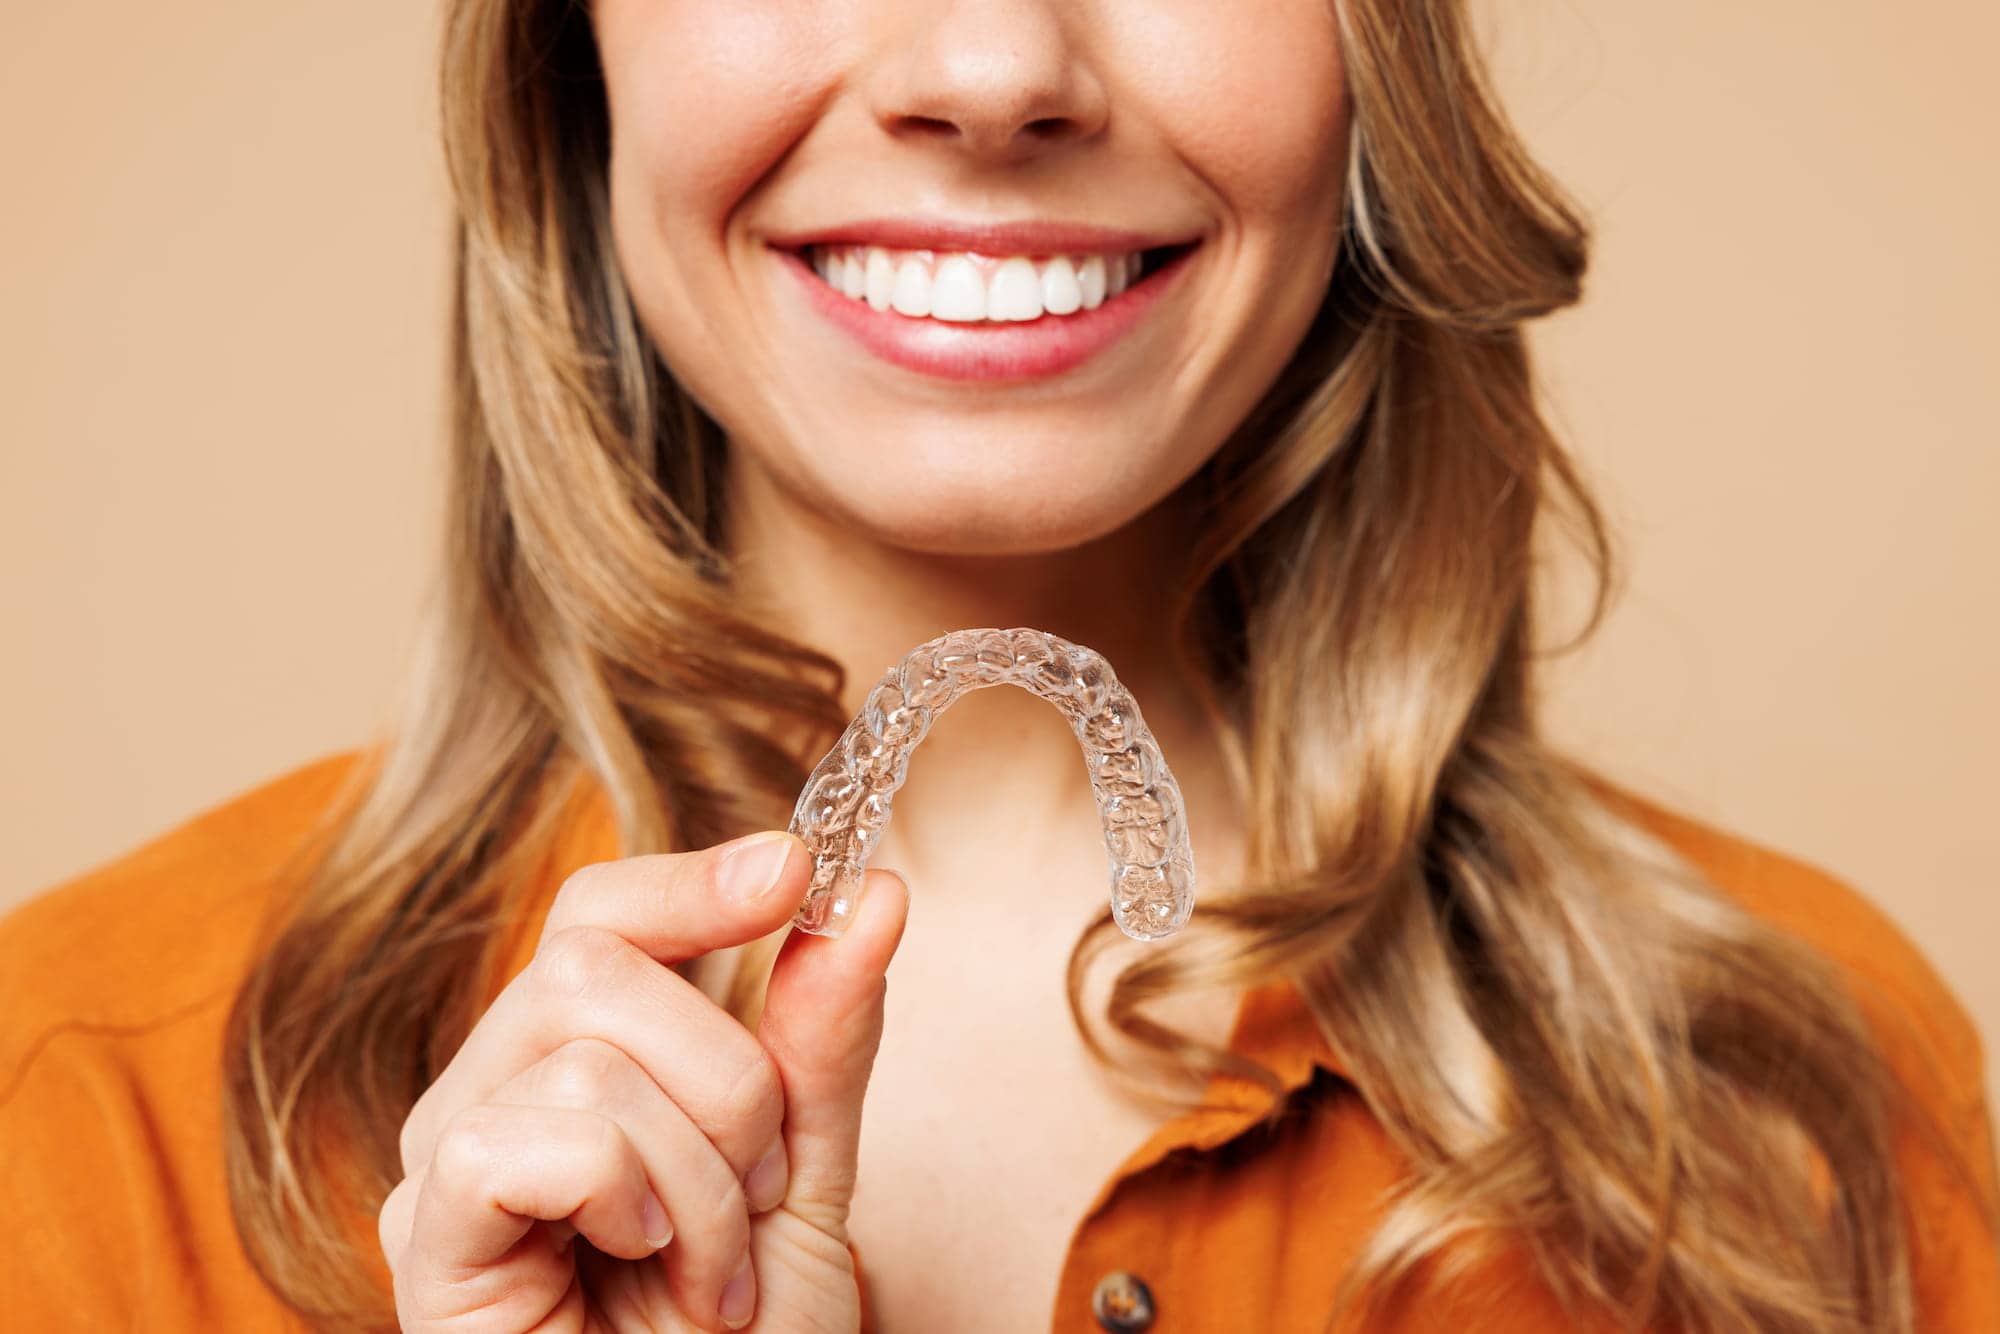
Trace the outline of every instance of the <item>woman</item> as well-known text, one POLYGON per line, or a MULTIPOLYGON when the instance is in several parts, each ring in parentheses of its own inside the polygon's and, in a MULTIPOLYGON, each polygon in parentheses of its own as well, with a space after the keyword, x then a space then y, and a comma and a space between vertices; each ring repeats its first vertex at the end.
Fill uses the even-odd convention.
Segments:
POLYGON ((444 33, 444 133, 459 211, 450 560, 407 706, 378 742, 301 767, 15 913, 0 936, 9 1017, 0 1086, 12 1311, 32 1327, 530 1329, 1601 1329, 1970 1330, 2000 1321, 1992 1152, 1977 1033, 1928 964, 1859 893, 1811 867, 1643 801, 1554 750, 1536 731, 1529 582, 1535 519, 1567 515, 1607 575, 1600 515, 1535 409, 1520 323, 1578 299, 1586 229, 1509 133, 1449 0, 1270 0, 1222 5, 891 2, 830 5, 454 0, 444 33), (1140 701, 1181 783, 1203 878, 1194 921, 1170 942, 1128 943, 1112 927, 1076 744, 1043 702, 1016 690, 970 695, 923 746, 852 923, 838 939, 786 932, 809 867, 784 825, 802 782, 882 669, 935 633, 978 625, 1042 627, 1102 651, 1140 701))

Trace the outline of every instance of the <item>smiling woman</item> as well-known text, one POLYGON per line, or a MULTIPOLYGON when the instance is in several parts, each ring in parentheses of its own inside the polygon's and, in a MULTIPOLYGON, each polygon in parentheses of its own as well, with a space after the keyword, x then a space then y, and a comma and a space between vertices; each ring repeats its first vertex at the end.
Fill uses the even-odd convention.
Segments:
POLYGON ((1742 1329, 1884 1334, 2000 1325, 1994 1162, 1978 1033, 1924 958, 1854 889, 1804 863, 1642 800, 1553 746, 1538 727, 1533 538, 1545 518, 1572 518, 1607 589, 1610 535, 1537 408, 1522 324, 1578 300, 1588 232, 1494 106, 1456 0, 846 0, 452 0, 441 82, 456 226, 449 562, 403 709, 374 743, 310 764, 33 903, 0 928, 0 1198, 25 1327, 799 1330, 1742 1329), (815 874, 786 817, 882 670, 943 631, 1037 626, 1104 654, 1169 756, 1187 826, 1202 830, 1202 909, 1168 940, 1129 939, 1104 901, 1102 839, 1073 735, 1026 691, 977 691, 931 732, 838 936, 787 930, 815 874))
POLYGON ((1210 457, 1282 372, 1321 307, 1341 237, 1351 106, 1334 10, 1293 0, 1229 6, 1120 4, 1072 15, 1055 6, 872 4, 846 14, 818 7, 612 3, 595 5, 591 32, 609 128, 603 217, 635 315, 679 388, 694 398, 732 444, 730 469, 763 473, 800 507, 880 545, 938 555, 1045 553, 1107 536, 1150 510, 1210 457), (1078 268, 1079 310, 1021 321, 969 323, 936 310, 1020 260, 1052 266, 1059 257, 1078 268), (844 274, 861 269, 860 302, 820 281, 801 250, 845 246, 844 274), (1128 256, 1171 247, 1179 259, 1126 288, 1128 256), (1097 264, 1105 265, 1104 300, 1093 302, 1097 264))

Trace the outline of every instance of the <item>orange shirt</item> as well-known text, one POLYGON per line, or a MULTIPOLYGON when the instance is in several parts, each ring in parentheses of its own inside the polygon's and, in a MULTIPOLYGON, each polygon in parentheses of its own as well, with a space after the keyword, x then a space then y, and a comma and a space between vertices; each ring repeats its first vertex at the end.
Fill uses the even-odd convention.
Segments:
MULTIPOLYGON (((299 1328, 251 1270, 232 1226, 224 1185, 217 1070, 223 1021, 278 869, 357 752, 324 756, 237 796, 0 917, 0 1324, 10 1329, 278 1330, 299 1328)), ((1053 1334, 1098 1332, 1092 1293, 1115 1272, 1136 1276, 1151 1292, 1155 1331, 1317 1331, 1342 1265, 1365 1235, 1402 1163, 1287 983, 1272 982, 1244 994, 1232 1044, 1277 1071, 1289 1091, 1318 1081, 1304 1112, 1269 1133, 1254 1128, 1267 1097, 1254 1086, 1219 1077, 1205 1107, 1161 1126, 1105 1181, 1075 1227, 1055 1292, 1053 1334)), ((1898 1065, 1970 1153, 1989 1202, 1997 1191, 1979 1038, 1963 1007, 1907 939, 1860 893, 1818 869, 1614 789, 1605 790, 1754 911, 1813 941, 1847 969, 1898 1065)), ((1914 1197, 1917 1293, 1925 1331, 2000 1331, 2000 1257, 1975 1200, 1952 1188, 1933 1162, 1911 1147, 1901 1157, 1914 1197)), ((1401 1328, 1474 1328, 1494 1334, 1561 1329, 1565 1323, 1526 1269, 1488 1263, 1401 1328)), ((599 801, 585 801, 550 857, 541 905, 573 867, 618 856, 614 830, 599 801)), ((511 969, 526 963, 540 920, 523 923, 511 969)))

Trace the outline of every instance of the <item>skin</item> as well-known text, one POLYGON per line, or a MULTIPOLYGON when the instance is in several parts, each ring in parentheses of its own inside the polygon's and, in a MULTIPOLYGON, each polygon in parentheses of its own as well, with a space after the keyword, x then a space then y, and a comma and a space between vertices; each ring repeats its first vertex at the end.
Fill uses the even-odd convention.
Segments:
MULTIPOLYGON (((612 112, 611 189, 615 246, 648 336, 730 438, 728 537, 746 607, 845 664, 848 706, 913 645, 948 628, 1035 625, 1104 652, 1134 692, 1181 782, 1205 877, 1227 883, 1242 819, 1189 689, 1168 670, 1152 588, 1175 569, 1195 514, 1182 487, 1274 381, 1317 309, 1337 246, 1349 108, 1332 9, 1322 0, 959 0, 598 0, 592 12, 612 112), (1004 385, 946 381, 879 361, 809 308, 766 236, 893 213, 982 221, 1056 218, 1202 237, 1189 270, 1136 330, 1064 376, 1004 385)), ((404 1127, 405 1171, 381 1226, 406 1327, 582 1329, 586 1311, 612 1328, 721 1328, 719 1294, 749 1242, 759 1329, 853 1329, 856 1294, 846 1250, 861 1152, 861 1104, 883 1040, 885 977, 892 969, 945 1025, 977 1022, 976 1009, 1029 1015, 1023 1031, 1062 1042, 1061 957, 1106 891, 1086 778, 1073 737, 1045 703, 1014 689, 969 694, 921 746, 873 867, 859 918, 837 942, 793 933, 784 943, 754 1035, 664 965, 781 930, 806 883, 803 844, 773 896, 747 908, 715 886, 713 850, 588 867, 563 887, 535 963, 503 993, 404 1127), (786 1194, 765 1210, 737 1184, 772 1143, 786 1146, 786 1194), (642 1227, 649 1183, 675 1230, 657 1256, 642 1227), (964 930, 994 922, 1015 950, 966 951, 964 930), (899 951, 913 884, 934 915, 899 951)), ((1029 1108, 940 1078, 952 1108, 1005 1119, 1029 1108)), ((1101 1150, 1072 1156, 1071 1175, 1099 1170, 1101 1150)))

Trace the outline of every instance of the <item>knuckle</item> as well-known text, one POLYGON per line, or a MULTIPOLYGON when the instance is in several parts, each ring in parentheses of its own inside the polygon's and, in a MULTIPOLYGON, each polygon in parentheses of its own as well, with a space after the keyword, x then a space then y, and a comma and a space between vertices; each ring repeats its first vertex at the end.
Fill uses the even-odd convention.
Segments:
POLYGON ((439 1100, 438 1085, 433 1083, 420 1094, 403 1121, 399 1134, 398 1145, 403 1173, 407 1177, 416 1176, 428 1159, 435 1136, 436 1106, 439 1100))
POLYGON ((784 1091, 782 1078, 775 1062, 760 1044, 751 1039, 737 1077, 721 1097, 717 1113, 732 1126, 738 1126, 760 1141, 776 1133, 783 1120, 784 1108, 784 1091))
POLYGON ((636 1151, 623 1127, 611 1117, 599 1113, 588 1121, 591 1142, 588 1161, 597 1165, 593 1170, 606 1179, 614 1178, 627 1161, 636 1161, 636 1151))
POLYGON ((606 975, 617 970, 634 948, 620 936, 607 929, 589 926, 571 926, 560 930, 543 942, 531 966, 539 989, 558 997, 575 998, 590 994, 606 975))
POLYGON ((541 1081, 546 1094, 563 1105, 592 1108, 604 1106, 611 1101, 611 1093, 622 1084, 629 1058, 615 1046, 598 1038, 584 1037, 567 1041, 544 1060, 541 1081))
POLYGON ((616 861, 589 863, 574 870, 565 878, 551 902, 549 921, 563 921, 578 911, 579 905, 587 903, 598 896, 602 889, 615 874, 616 861))
POLYGON ((406 1176, 411 1175, 427 1156, 423 1151, 424 1138, 418 1123, 418 1110, 414 1107, 403 1123, 399 1135, 399 1154, 402 1170, 406 1176))
POLYGON ((847 1208, 846 1202, 853 1199, 857 1186, 858 1169, 848 1166, 827 1166, 815 1171, 809 1178, 797 1179, 788 1192, 786 1207, 814 1214, 839 1214, 847 1208))
POLYGON ((430 1177, 454 1183, 489 1179, 506 1153, 503 1128, 490 1108, 484 1105, 475 1105, 460 1110, 442 1128, 433 1147, 429 1168, 430 1177))

